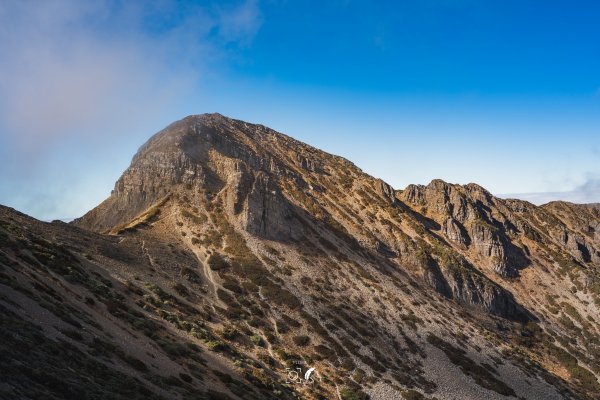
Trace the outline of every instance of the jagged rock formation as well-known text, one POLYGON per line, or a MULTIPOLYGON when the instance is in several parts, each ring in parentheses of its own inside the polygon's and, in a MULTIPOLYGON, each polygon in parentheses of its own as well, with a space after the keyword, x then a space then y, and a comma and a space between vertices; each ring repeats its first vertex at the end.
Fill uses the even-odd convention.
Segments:
MULTIPOLYGON (((6 328, 2 334, 14 348, 44 337, 73 357, 81 368, 75 387, 91 386, 95 392, 109 381, 118 383, 105 390, 109 397, 202 398, 363 398, 367 392, 372 399, 425 398, 593 398, 598 392, 600 321, 599 208, 559 203, 538 207, 523 201, 498 199, 476 184, 456 185, 437 180, 399 190, 366 174, 347 160, 318 150, 265 127, 210 114, 186 117, 164 129, 142 146, 106 201, 70 225, 41 223, 8 209, 0 208, 0 264, 4 326, 25 330, 25 336, 13 337, 6 328), (319 379, 309 385, 290 381, 285 368, 305 368, 315 366, 319 379), (114 365, 115 375, 92 373, 114 365)), ((12 370, 0 392, 14 398, 28 398, 25 389, 39 373, 15 369, 19 356, 5 348, 0 372, 12 370)), ((26 362, 56 360, 45 347, 37 350, 26 362)), ((68 392, 64 387, 48 384, 39 389, 64 398, 68 392)), ((68 379, 68 370, 58 368, 45 382, 68 379)))
POLYGON ((515 235, 517 228, 510 223, 511 212, 501 200, 493 197, 489 192, 475 184, 469 184, 463 187, 446 183, 440 180, 435 180, 426 186, 410 185, 407 189, 399 192, 399 196, 408 203, 414 206, 421 206, 425 215, 431 215, 433 219, 441 225, 444 237, 477 255, 499 275, 505 278, 513 278, 517 276, 520 269, 528 265, 529 261, 522 248, 516 245, 511 241, 510 236, 515 235))
POLYGON ((560 221, 553 230, 553 238, 561 243, 568 249, 574 257, 586 262, 600 263, 600 255, 597 250, 600 245, 600 206, 596 205, 579 205, 563 202, 551 202, 543 207, 552 213, 560 221), (564 225, 575 228, 575 232, 569 229, 565 229, 564 225))

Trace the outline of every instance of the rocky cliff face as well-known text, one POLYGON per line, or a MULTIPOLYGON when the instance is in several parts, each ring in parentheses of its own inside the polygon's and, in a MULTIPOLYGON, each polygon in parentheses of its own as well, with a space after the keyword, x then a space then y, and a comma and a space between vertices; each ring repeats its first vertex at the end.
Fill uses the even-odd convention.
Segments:
MULTIPOLYGON (((167 195, 175 187, 180 186, 209 191, 223 197, 227 213, 232 216, 234 223, 253 235, 272 240, 299 240, 304 237, 306 220, 327 215, 344 229, 366 236, 373 236, 366 226, 362 234, 355 221, 360 218, 359 212, 350 211, 336 218, 333 213, 337 201, 328 197, 336 193, 324 189, 341 184, 340 179, 352 179, 355 174, 382 204, 386 203, 392 213, 385 218, 396 219, 394 210, 403 207, 391 186, 380 180, 372 180, 346 161, 341 168, 348 168, 348 175, 339 174, 336 158, 263 127, 228 119, 217 114, 189 117, 168 127, 154 136, 136 154, 131 165, 116 184, 112 195, 96 209, 75 221, 76 225, 103 231, 125 224, 167 195), (305 191, 306 198, 293 197, 295 193, 284 193, 283 186, 305 191)), ((406 201, 410 204, 426 204, 432 211, 448 216, 442 223, 459 243, 472 248, 499 274, 505 277, 516 277, 519 266, 518 252, 495 226, 483 207, 478 207, 476 202, 488 204, 492 199, 490 194, 475 185, 469 187, 470 200, 462 193, 442 181, 435 181, 426 187, 411 186, 407 190, 406 201)), ((511 296, 501 288, 486 292, 482 286, 455 281, 454 276, 441 274, 437 279, 454 288, 451 296, 497 315, 515 317, 511 313, 519 307, 511 296), (490 296, 499 298, 483 300, 490 296)), ((397 238, 385 233, 372 239, 377 254, 393 258, 398 254, 393 249, 397 238)), ((462 273, 462 277, 476 272, 470 265, 462 273)), ((353 202, 350 197, 338 203, 353 202)))
MULTIPOLYGON (((217 114, 188 117, 171 125, 151 138, 135 155, 130 166, 117 182, 111 196, 95 209, 74 223, 100 232, 128 222, 167 195, 177 186, 206 190, 214 194, 223 192, 228 212, 237 216, 248 231, 267 237, 289 237, 292 233, 285 222, 291 217, 292 209, 283 196, 274 176, 291 176, 295 174, 269 151, 269 139, 274 133, 266 128, 228 119, 217 114), (260 147, 256 146, 263 141, 267 141, 260 147)), ((296 153, 294 163, 304 169, 314 170, 317 163, 306 156, 296 153)))
POLYGON ((530 262, 522 248, 514 243, 510 238, 516 234, 516 228, 511 221, 511 212, 501 200, 493 197, 489 192, 477 185, 471 184, 464 186, 452 185, 439 180, 435 180, 426 186, 411 185, 403 191, 398 192, 399 197, 414 207, 420 207, 426 216, 429 216, 441 226, 441 232, 448 240, 457 245, 471 255, 479 259, 480 263, 488 266, 499 275, 505 278, 513 278, 518 276, 519 270, 527 266, 530 262))
POLYGON ((585 262, 592 262, 596 264, 600 263, 600 255, 597 250, 600 246, 600 206, 596 205, 579 205, 563 202, 552 202, 543 207, 559 220, 552 232, 553 238, 566 247, 574 257, 585 262), (573 228, 565 230, 565 226, 573 228))
MULTIPOLYGON (((75 358, 85 366, 116 365, 120 375, 112 378, 143 393, 170 398, 360 398, 369 394, 372 399, 419 398, 589 398, 598 395, 600 275, 597 208, 562 204, 538 207, 523 201, 498 199, 476 184, 456 185, 437 180, 399 190, 364 173, 347 160, 323 152, 263 126, 230 119, 217 114, 190 116, 158 132, 139 150, 105 202, 69 225, 39 223, 4 208, 0 214, 2 285, 9 287, 0 302, 13 316, 6 322, 16 326, 24 310, 50 310, 56 329, 47 324, 42 336, 83 353, 75 358), (312 383, 290 382, 285 368, 300 368, 302 376, 308 367, 315 367, 320 379, 312 383), (57 293, 72 311, 57 309, 59 301, 43 303, 57 293), (64 319, 71 312, 76 334, 64 319)), ((11 391, 22 381, 32 382, 35 375, 12 374, 11 391)), ((111 387, 109 393, 116 399, 120 389, 111 387)), ((35 357, 51 359, 43 349, 35 357)), ((62 369, 52 379, 65 380, 62 369)), ((84 367, 80 381, 90 378, 84 367)))

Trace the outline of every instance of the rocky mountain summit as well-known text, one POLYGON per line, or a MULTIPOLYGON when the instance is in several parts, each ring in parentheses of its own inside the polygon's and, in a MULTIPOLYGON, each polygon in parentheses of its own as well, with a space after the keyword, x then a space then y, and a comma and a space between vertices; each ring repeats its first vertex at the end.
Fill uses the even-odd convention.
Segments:
POLYGON ((0 209, 0 305, 3 316, 0 367, 6 382, 0 388, 0 394, 9 398, 34 398, 45 392, 56 398, 74 398, 88 392, 90 398, 359 399, 600 398, 600 209, 596 206, 555 202, 539 207, 524 201, 498 199, 477 184, 457 185, 437 180, 399 190, 364 173, 348 160, 326 153, 263 126, 227 118, 217 113, 186 117, 159 132, 142 146, 105 201, 71 224, 39 222, 8 208, 0 209), (312 381, 301 380, 308 368, 315 368, 312 381), (78 369, 42 367, 69 363, 78 369), (33 344, 35 351, 22 353, 33 344))

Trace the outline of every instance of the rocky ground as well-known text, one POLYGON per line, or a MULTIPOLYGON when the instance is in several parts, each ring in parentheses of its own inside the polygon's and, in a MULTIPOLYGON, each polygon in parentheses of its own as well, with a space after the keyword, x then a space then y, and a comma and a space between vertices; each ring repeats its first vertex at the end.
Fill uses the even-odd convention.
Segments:
POLYGON ((33 398, 47 392, 49 398, 271 398, 412 399, 523 398, 527 399, 598 398, 600 366, 600 293, 599 208, 556 202, 540 207, 522 201, 497 199, 478 185, 453 185, 439 180, 398 190, 364 173, 347 160, 323 152, 267 128, 213 114, 187 117, 153 136, 139 151, 107 200, 71 224, 38 222, 11 209, 0 208, 0 306, 3 312, 0 370, 5 378, 0 394, 8 398, 33 398), (309 367, 317 368, 314 383, 289 382, 286 368, 300 368, 302 373, 309 367))

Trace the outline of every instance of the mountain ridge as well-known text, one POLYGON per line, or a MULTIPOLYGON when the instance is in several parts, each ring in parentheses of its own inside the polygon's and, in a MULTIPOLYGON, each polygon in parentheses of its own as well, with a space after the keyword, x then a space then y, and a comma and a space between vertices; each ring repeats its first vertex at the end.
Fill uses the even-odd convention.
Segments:
POLYGON ((600 215, 595 207, 553 203, 539 207, 525 201, 497 198, 477 184, 457 185, 435 179, 427 185, 410 185, 400 191, 367 174, 346 159, 317 149, 265 127, 211 113, 186 117, 152 136, 138 151, 106 200, 73 222, 44 224, 4 208, 0 209, 2 284, 13 289, 0 302, 18 315, 19 293, 32 292, 34 308, 58 310, 35 298, 40 282, 58 292, 60 286, 80 295, 67 297, 81 326, 79 341, 48 327, 45 336, 59 338, 93 356, 103 366, 108 361, 95 355, 93 334, 109 344, 115 341, 105 332, 140 343, 120 351, 111 350, 107 357, 127 376, 136 376, 142 389, 168 397, 231 398, 390 398, 594 398, 598 392, 600 320, 600 215), (324 379, 313 385, 286 383, 286 368, 312 366, 324 379), (104 332, 90 324, 84 315, 92 313, 99 316, 104 332), (164 362, 159 365, 140 349, 141 343, 164 362), (47 254, 63 257, 71 267, 61 268, 47 254), (188 343, 192 349, 178 353, 170 343, 188 343), (96 279, 88 270, 96 271, 113 286, 96 279), (219 360, 218 368, 208 368, 212 360, 219 360), (151 320, 153 329, 143 328, 151 320))

